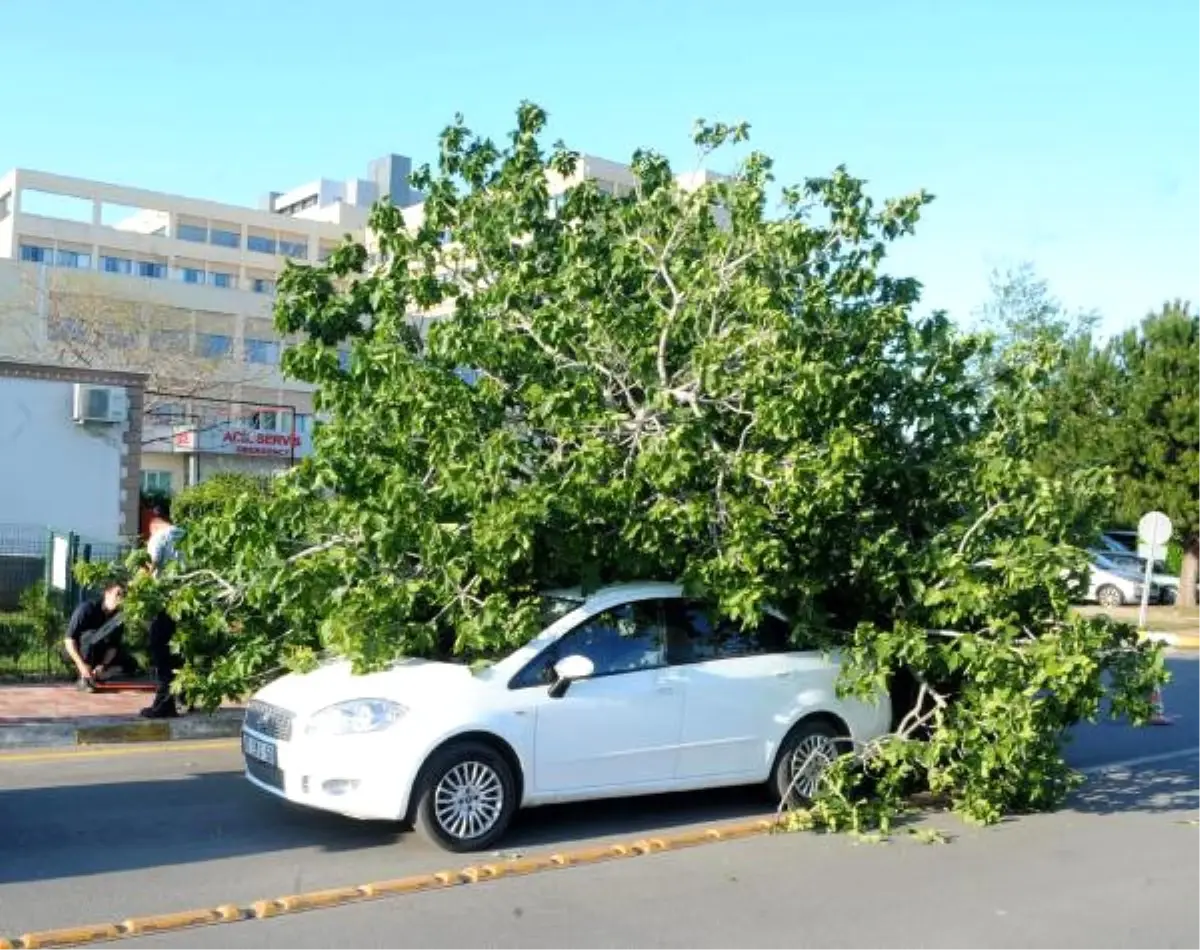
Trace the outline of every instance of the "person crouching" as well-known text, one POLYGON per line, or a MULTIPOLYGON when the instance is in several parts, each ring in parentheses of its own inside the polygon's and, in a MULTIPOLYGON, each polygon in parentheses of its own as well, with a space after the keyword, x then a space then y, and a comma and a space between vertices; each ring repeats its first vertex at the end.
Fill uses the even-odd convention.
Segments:
POLYGON ((124 625, 121 609, 125 594, 125 586, 119 583, 112 583, 105 588, 101 596, 84 600, 73 612, 68 623, 64 643, 65 651, 77 670, 79 689, 93 690, 96 683, 120 674, 133 675, 137 664, 123 643, 124 625))

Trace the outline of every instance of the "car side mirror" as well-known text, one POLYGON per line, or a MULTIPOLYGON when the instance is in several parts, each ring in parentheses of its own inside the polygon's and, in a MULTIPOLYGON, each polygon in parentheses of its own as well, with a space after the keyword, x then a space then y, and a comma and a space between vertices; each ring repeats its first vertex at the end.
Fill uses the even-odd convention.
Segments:
POLYGON ((586 657, 581 655, 570 655, 559 660, 554 666, 554 671, 556 678, 549 690, 549 695, 556 699, 563 697, 568 690, 572 682, 590 677, 594 672, 594 663, 586 657))

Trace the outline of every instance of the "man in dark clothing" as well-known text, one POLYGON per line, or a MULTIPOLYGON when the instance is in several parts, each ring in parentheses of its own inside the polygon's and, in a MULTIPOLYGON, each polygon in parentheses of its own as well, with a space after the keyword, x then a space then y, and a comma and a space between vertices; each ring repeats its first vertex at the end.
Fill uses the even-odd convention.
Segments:
MULTIPOLYGON (((179 715, 171 687, 175 670, 175 660, 171 650, 171 641, 175 632, 175 621, 166 611, 162 611, 151 620, 148 636, 150 662, 154 670, 157 687, 152 704, 141 711, 142 716, 148 718, 171 718, 179 715)), ((182 532, 171 523, 168 503, 162 501, 152 509, 147 549, 150 556, 149 571, 155 576, 159 576, 168 563, 177 557, 175 543, 182 532)))
POLYGON ((73 613, 68 623, 64 645, 67 654, 78 672, 80 689, 92 690, 96 683, 120 673, 130 674, 135 671, 136 664, 123 642, 123 622, 121 607, 124 597, 124 587, 119 584, 110 584, 101 597, 83 601, 73 613))

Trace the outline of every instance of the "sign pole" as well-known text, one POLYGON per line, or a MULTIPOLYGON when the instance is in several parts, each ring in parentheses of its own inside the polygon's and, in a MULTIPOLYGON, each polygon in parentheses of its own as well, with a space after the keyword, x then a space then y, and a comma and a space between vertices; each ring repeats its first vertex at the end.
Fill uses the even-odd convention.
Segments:
POLYGON ((1160 524, 1156 519, 1151 525, 1150 556, 1146 558, 1146 564, 1143 581, 1143 587, 1138 625, 1139 630, 1144 630, 1147 623, 1149 595, 1152 579, 1154 564, 1154 556, 1158 549, 1160 524))

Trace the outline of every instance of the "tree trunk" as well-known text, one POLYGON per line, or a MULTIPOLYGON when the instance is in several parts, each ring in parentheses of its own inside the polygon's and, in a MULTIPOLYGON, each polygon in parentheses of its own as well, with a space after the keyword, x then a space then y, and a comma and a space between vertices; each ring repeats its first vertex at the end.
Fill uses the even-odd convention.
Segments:
POLYGON ((1200 569, 1200 538, 1192 537, 1185 546, 1181 568, 1180 585, 1177 600, 1177 605, 1185 607, 1193 607, 1197 605, 1197 595, 1196 588, 1198 576, 1200 569))

